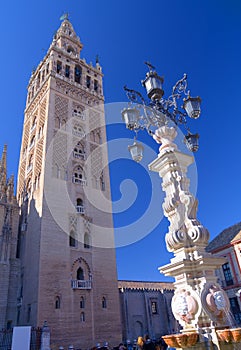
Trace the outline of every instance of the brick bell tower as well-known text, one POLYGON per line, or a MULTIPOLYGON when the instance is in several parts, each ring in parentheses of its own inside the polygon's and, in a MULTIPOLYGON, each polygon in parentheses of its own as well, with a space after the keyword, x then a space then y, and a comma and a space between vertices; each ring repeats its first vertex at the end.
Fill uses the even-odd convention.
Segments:
POLYGON ((22 301, 19 317, 19 324, 41 326, 46 320, 51 330, 51 342, 53 347, 73 345, 78 348, 90 348, 97 342, 107 341, 114 346, 121 340, 120 311, 119 305, 112 214, 104 108, 104 99, 102 87, 102 69, 97 59, 95 66, 86 62, 80 55, 83 46, 67 16, 63 15, 60 27, 56 33, 46 55, 32 74, 29 82, 23 129, 18 178, 17 199, 21 207, 21 227, 20 238, 21 280, 20 297, 22 301))

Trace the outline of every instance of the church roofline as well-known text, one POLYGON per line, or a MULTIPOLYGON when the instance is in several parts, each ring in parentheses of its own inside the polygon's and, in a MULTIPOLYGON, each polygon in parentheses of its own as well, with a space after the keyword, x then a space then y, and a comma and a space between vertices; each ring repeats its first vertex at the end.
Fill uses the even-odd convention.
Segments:
POLYGON ((141 290, 150 290, 154 291, 155 290, 162 291, 165 289, 170 290, 174 290, 174 286, 172 282, 168 282, 140 281, 122 280, 118 280, 118 288, 121 289, 141 290))

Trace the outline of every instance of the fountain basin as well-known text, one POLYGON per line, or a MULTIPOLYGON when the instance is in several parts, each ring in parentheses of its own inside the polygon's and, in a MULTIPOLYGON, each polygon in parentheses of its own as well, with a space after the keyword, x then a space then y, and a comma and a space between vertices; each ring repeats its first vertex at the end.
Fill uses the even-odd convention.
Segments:
POLYGON ((216 330, 217 335, 219 340, 224 342, 229 343, 233 342, 234 343, 241 342, 241 328, 230 328, 232 329, 228 329, 216 330))
POLYGON ((188 332, 190 333, 174 334, 162 336, 163 339, 168 346, 176 348, 186 348, 194 346, 197 342, 199 337, 198 333, 192 332, 188 332))

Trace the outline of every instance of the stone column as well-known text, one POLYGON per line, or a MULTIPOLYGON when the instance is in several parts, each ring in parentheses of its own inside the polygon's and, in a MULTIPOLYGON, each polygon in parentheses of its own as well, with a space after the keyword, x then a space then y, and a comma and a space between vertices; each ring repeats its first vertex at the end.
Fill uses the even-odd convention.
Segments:
POLYGON ((227 296, 218 283, 215 274, 215 269, 219 268, 225 261, 225 259, 216 257, 205 251, 207 245, 209 240, 209 231, 197 220, 197 199, 189 192, 189 185, 190 181, 187 177, 187 167, 193 163, 193 157, 178 150, 177 146, 173 141, 177 135, 176 129, 173 127, 164 126, 157 129, 153 137, 160 145, 158 157, 148 166, 150 170, 158 172, 162 180, 162 187, 166 195, 163 205, 164 214, 168 219, 170 223, 168 231, 165 238, 168 251, 172 252, 174 255, 170 263, 159 268, 160 272, 167 276, 171 276, 175 278, 175 291, 172 301, 172 310, 175 317, 183 328, 182 333, 199 333, 199 339, 202 343, 200 349, 204 348, 205 343, 211 335, 212 342, 216 345, 218 349, 222 349, 217 338, 216 333, 211 331, 216 326, 224 327, 228 326, 229 301, 227 296))

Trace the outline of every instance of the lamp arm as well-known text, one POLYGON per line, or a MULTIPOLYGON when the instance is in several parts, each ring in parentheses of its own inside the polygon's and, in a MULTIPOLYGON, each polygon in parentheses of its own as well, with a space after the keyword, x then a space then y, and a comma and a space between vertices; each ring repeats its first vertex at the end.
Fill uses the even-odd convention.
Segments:
POLYGON ((128 87, 125 84, 124 89, 126 92, 126 94, 128 98, 131 102, 139 103, 138 100, 141 101, 142 104, 145 104, 145 101, 141 93, 133 89, 126 88, 128 87))
POLYGON ((183 78, 182 78, 176 82, 177 83, 173 86, 172 93, 173 96, 178 93, 178 94, 182 94, 182 93, 186 95, 188 95, 188 92, 186 92, 187 88, 187 75, 188 74, 184 73, 183 78))

